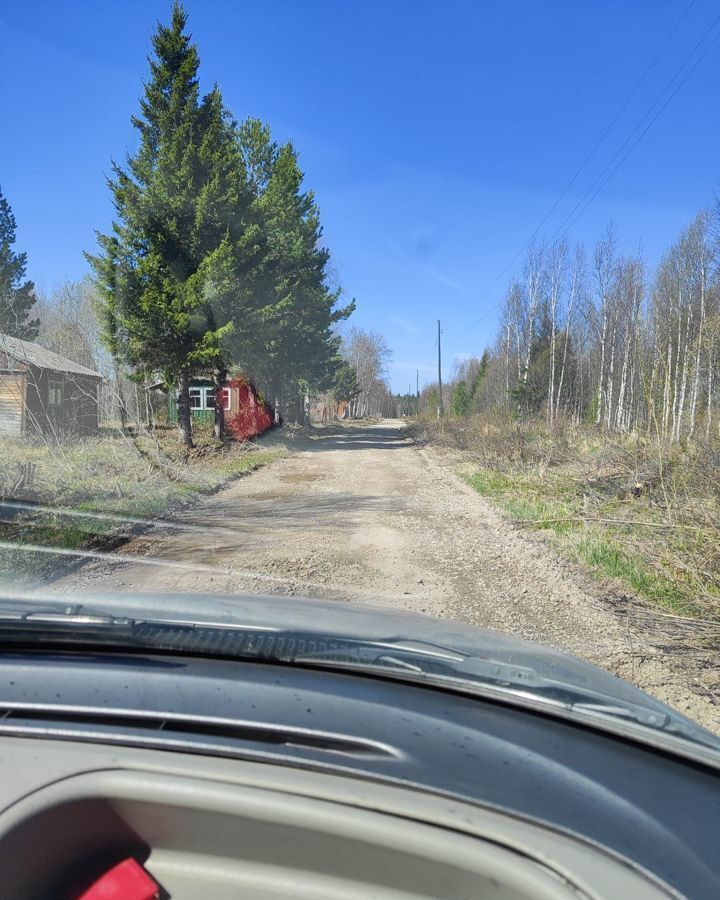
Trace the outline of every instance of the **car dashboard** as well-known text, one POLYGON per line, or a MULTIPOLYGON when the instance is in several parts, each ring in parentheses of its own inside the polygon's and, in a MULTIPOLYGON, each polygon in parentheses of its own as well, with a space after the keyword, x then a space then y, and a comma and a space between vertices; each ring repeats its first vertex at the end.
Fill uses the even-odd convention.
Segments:
POLYGON ((161 898, 375 897, 532 898, 713 896, 720 883, 720 864, 713 844, 720 828, 717 773, 562 720, 450 692, 381 679, 290 666, 175 656, 17 650, 0 656, 0 860, 5 896, 23 900, 77 897, 114 865, 130 858, 152 877, 161 898))

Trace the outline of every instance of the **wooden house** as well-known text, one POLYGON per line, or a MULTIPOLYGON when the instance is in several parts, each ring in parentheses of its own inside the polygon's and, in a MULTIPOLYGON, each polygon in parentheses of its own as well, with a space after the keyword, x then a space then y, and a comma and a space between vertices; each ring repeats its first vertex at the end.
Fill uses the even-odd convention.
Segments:
POLYGON ((337 401, 332 398, 324 398, 317 399, 310 404, 308 410, 308 415, 311 422, 324 424, 333 421, 350 418, 350 405, 349 401, 337 401))
POLYGON ((98 430, 98 388, 103 377, 91 369, 74 362, 35 343, 0 334, 0 435, 15 435, 76 432, 90 433, 98 430))
MULTIPOLYGON (((192 379, 189 390, 190 394, 191 414, 193 421, 203 421, 211 424, 214 420, 216 402, 222 402, 224 411, 226 430, 229 436, 239 440, 246 440, 265 431, 274 424, 274 411, 264 400, 254 386, 244 376, 230 376, 218 393, 211 377, 197 377, 192 379)), ((178 423, 177 391, 170 391, 168 397, 168 420, 172 423, 178 423)))

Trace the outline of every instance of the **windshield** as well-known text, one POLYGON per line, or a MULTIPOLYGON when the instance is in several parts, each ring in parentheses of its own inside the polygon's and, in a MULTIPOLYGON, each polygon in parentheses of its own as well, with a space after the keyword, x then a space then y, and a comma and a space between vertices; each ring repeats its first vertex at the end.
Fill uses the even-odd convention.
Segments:
POLYGON ((694 725, 720 736, 720 376, 720 231, 714 71, 720 58, 720 18, 709 0, 659 6, 563 3, 363 3, 168 3, 125 5, 121 16, 105 4, 11 5, 0 14, 5 132, 0 148, 0 649, 77 641, 103 654, 119 646, 198 653, 197 642, 171 644, 167 622, 205 628, 209 648, 223 626, 304 635, 313 651, 268 654, 287 664, 363 670, 405 681, 441 679, 444 689, 480 689, 607 728, 624 720, 637 730, 714 746, 694 725), (350 609, 342 628, 316 600, 350 609), (457 645, 443 628, 483 628, 457 645), (368 629, 367 607, 385 610, 382 629, 368 629), (597 682, 578 660, 621 679, 597 682))

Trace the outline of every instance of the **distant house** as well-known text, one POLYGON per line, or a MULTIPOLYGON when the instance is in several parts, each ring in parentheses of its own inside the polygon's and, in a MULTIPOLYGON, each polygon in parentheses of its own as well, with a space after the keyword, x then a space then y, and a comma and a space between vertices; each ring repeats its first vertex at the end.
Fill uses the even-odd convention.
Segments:
POLYGON ((332 399, 318 399, 311 403, 308 410, 310 421, 317 423, 325 423, 342 419, 348 419, 350 416, 350 403, 347 401, 336 401, 332 399))
POLYGON ((98 387, 103 377, 90 369, 74 362, 35 343, 0 334, 0 434, 21 436, 30 433, 46 433, 74 431, 84 433, 98 431, 98 387))
MULTIPOLYGON (((219 392, 219 400, 223 405, 227 434, 239 440, 246 440, 259 434, 271 427, 274 421, 274 411, 264 400, 253 385, 243 376, 229 377, 219 392)), ((190 390, 191 417, 195 421, 213 422, 217 397, 213 380, 209 377, 199 377, 191 379, 190 390)), ((168 395, 168 420, 172 423, 178 423, 177 401, 177 391, 171 391, 168 395)))

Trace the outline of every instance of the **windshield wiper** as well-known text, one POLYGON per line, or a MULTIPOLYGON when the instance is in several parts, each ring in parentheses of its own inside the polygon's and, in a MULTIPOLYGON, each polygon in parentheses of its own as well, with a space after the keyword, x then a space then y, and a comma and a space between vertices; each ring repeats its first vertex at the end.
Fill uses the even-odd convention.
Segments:
POLYGON ((656 729, 668 727, 669 716, 653 708, 625 702, 619 703, 616 698, 560 680, 547 678, 528 666, 513 665, 504 661, 471 656, 437 644, 391 638, 379 642, 313 633, 234 625, 220 626, 189 621, 146 619, 90 614, 70 605, 62 612, 47 610, 0 612, 0 645, 27 643, 37 647, 43 639, 47 642, 150 652, 173 652, 347 670, 357 673, 397 677, 467 692, 491 692, 498 697, 512 696, 594 716, 618 718, 656 729))
POLYGON ((546 678, 531 668, 468 656, 449 661, 439 662, 436 655, 425 656, 420 650, 388 653, 389 641, 378 645, 370 643, 344 648, 342 654, 334 652, 300 654, 294 657, 293 662, 385 675, 414 673, 426 683, 480 693, 490 690, 498 696, 522 698, 593 717, 605 717, 627 721, 655 729, 666 729, 670 723, 670 716, 657 710, 628 702, 619 703, 616 698, 562 681, 546 678))
MULTIPOLYGON (((472 696, 531 712, 558 717, 720 768, 720 740, 681 715, 608 674, 544 648, 527 645, 517 647, 488 633, 482 643, 440 628, 437 641, 411 635, 418 623, 408 624, 409 636, 375 631, 367 637, 350 632, 322 633, 312 624, 287 626, 271 601, 267 617, 251 604, 247 623, 237 614, 241 607, 225 610, 222 602, 212 618, 203 618, 185 605, 183 619, 173 611, 165 619, 163 612, 138 615, 121 604, 122 616, 106 605, 62 602, 56 595, 53 599, 8 597, 0 605, 0 651, 21 647, 23 651, 79 649, 93 653, 119 652, 150 655, 169 654, 325 669, 365 677, 372 677, 472 696)), ((387 623, 388 631, 399 627, 395 621, 387 623)))

